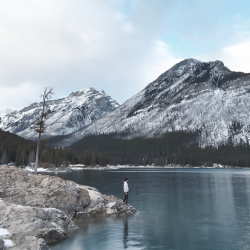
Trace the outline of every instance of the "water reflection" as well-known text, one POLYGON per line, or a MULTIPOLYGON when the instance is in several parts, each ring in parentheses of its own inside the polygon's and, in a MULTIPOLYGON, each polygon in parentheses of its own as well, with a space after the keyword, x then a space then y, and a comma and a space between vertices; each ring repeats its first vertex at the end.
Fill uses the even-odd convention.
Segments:
POLYGON ((123 219, 124 226, 123 235, 123 243, 124 249, 127 249, 128 247, 128 218, 126 215, 123 219))
POLYGON ((237 219, 234 221, 234 225, 232 225, 233 228, 238 230, 234 230, 238 240, 233 244, 233 249, 250 249, 249 245, 250 241, 250 220, 249 199, 250 192, 249 189, 249 185, 250 179, 249 175, 235 175, 233 176, 232 177, 232 183, 234 200, 235 214, 237 219), (239 186, 238 183, 242 183, 239 186))

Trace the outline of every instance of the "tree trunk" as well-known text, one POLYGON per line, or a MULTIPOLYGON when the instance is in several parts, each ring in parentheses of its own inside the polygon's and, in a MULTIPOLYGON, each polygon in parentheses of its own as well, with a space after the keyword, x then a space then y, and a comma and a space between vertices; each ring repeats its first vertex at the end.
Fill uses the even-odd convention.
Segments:
POLYGON ((39 155, 40 141, 40 137, 39 137, 37 145, 36 156, 35 166, 34 170, 34 174, 37 174, 38 163, 39 155))
POLYGON ((47 107, 46 106, 46 101, 51 97, 49 96, 53 94, 53 88, 45 88, 44 92, 42 96, 43 100, 42 111, 40 119, 36 122, 36 125, 39 125, 39 128, 34 130, 38 132, 38 139, 36 155, 36 160, 35 165, 34 174, 37 174, 37 170, 39 158, 39 152, 41 137, 42 133, 44 133, 44 126, 46 115, 46 111, 47 107))

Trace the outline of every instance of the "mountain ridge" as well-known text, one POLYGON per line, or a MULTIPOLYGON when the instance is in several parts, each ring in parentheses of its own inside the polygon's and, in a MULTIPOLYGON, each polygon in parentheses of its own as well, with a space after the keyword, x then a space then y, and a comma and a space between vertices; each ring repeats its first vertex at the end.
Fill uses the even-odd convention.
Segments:
MULTIPOLYGON (((222 61, 206 62, 202 62, 191 58, 179 62, 159 76, 156 80, 150 83, 141 91, 119 106, 115 101, 109 101, 110 105, 109 108, 105 105, 105 101, 99 103, 98 108, 94 110, 99 114, 93 120, 89 119, 88 115, 84 116, 85 108, 77 109, 76 114, 72 118, 75 122, 72 130, 69 125, 64 133, 63 128, 68 124, 72 124, 72 120, 68 119, 66 125, 64 120, 58 120, 61 122, 60 133, 54 133, 52 130, 57 128, 58 119, 48 125, 49 137, 63 135, 68 135, 59 139, 58 143, 62 146, 68 146, 74 142, 88 135, 108 134, 113 133, 127 135, 122 137, 128 139, 139 137, 144 137, 148 138, 161 136, 168 132, 175 131, 199 131, 199 142, 201 147, 208 145, 217 146, 231 139, 235 144, 242 142, 247 142, 250 138, 250 73, 236 72, 229 70, 222 61), (102 109, 103 104, 105 112, 97 112, 96 110, 102 109), (77 114, 81 114, 79 120, 77 114)), ((73 98, 76 103, 81 95, 81 90, 71 94, 68 98, 73 98)), ((13 130, 20 135, 26 137, 30 136, 27 130, 18 131, 13 130)), ((95 97, 102 97, 106 95, 105 92, 95 92, 95 97)), ((59 105, 61 99, 54 101, 53 105, 59 105)), ((89 101, 93 100, 93 92, 90 96, 89 101)))
MULTIPOLYGON (((93 88, 83 89, 72 93, 67 97, 54 100, 49 100, 47 103, 50 115, 46 123, 46 137, 49 137, 57 135, 68 134, 82 127, 86 126, 107 112, 110 112, 119 106, 119 104, 103 91, 98 91, 93 88)), ((36 102, 18 111, 14 111, 3 116, 0 122, 0 129, 14 133, 26 138, 33 139, 35 138, 36 134, 30 127, 32 123, 38 119, 41 113, 41 102, 36 102)))
POLYGON ((250 74, 248 73, 230 71, 221 61, 209 62, 203 62, 193 59, 186 59, 169 69, 148 85, 140 92, 132 97, 112 112, 107 114, 90 125, 73 133, 69 136, 61 141, 61 145, 68 145, 87 135, 94 134, 122 133, 126 132, 128 139, 138 137, 153 137, 162 136, 164 133, 174 131, 200 131, 200 146, 211 145, 216 146, 232 138, 236 144, 242 140, 246 142, 250 136, 250 110, 250 74), (233 125, 237 123, 241 124, 236 130, 233 125))

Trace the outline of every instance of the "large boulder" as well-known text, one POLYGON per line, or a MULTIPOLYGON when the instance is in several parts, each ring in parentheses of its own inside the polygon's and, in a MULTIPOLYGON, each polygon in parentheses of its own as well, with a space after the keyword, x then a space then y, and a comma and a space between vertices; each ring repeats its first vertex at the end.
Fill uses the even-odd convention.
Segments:
POLYGON ((67 181, 57 177, 42 175, 33 175, 21 169, 13 167, 8 167, 0 166, 0 197, 6 202, 17 204, 19 205, 36 207, 45 208, 53 207, 63 211, 69 215, 73 215, 77 211, 82 209, 90 204, 90 199, 89 194, 86 188, 71 181, 67 181))
POLYGON ((89 193, 90 197, 90 205, 81 211, 76 212, 74 219, 75 222, 82 221, 91 220, 97 216, 109 216, 114 217, 126 215, 132 215, 136 213, 136 211, 134 207, 128 205, 124 205, 122 200, 115 197, 111 195, 109 196, 101 194, 96 188, 85 186, 89 193))
POLYGON ((68 231, 68 227, 70 220, 68 216, 60 210, 52 208, 40 208, 11 204, 0 201, 0 228, 6 228, 10 234, 4 237, 4 239, 12 240, 14 245, 12 249, 18 250, 23 249, 48 249, 47 243, 53 243, 58 242, 66 238, 68 231))

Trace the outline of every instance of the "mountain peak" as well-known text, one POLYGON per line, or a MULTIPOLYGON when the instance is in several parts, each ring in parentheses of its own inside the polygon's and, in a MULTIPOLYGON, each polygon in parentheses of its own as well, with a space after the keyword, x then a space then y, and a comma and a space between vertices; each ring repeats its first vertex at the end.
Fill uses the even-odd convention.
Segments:
POLYGON ((70 95, 70 97, 79 96, 89 96, 89 95, 101 93, 101 91, 98 91, 92 87, 88 88, 84 88, 79 90, 75 92, 72 92, 70 95))
POLYGON ((185 65, 194 65, 198 63, 202 63, 202 62, 196 59, 192 58, 188 58, 186 59, 185 59, 178 63, 173 66, 180 64, 185 65))
POLYGON ((231 72, 228 68, 224 66, 224 63, 218 60, 214 61, 206 62, 202 62, 198 60, 191 58, 182 61, 176 64, 157 78, 155 81, 161 81, 167 78, 170 78, 174 80, 184 76, 201 76, 205 74, 206 73, 209 75, 216 75, 225 76, 230 74, 231 72))

